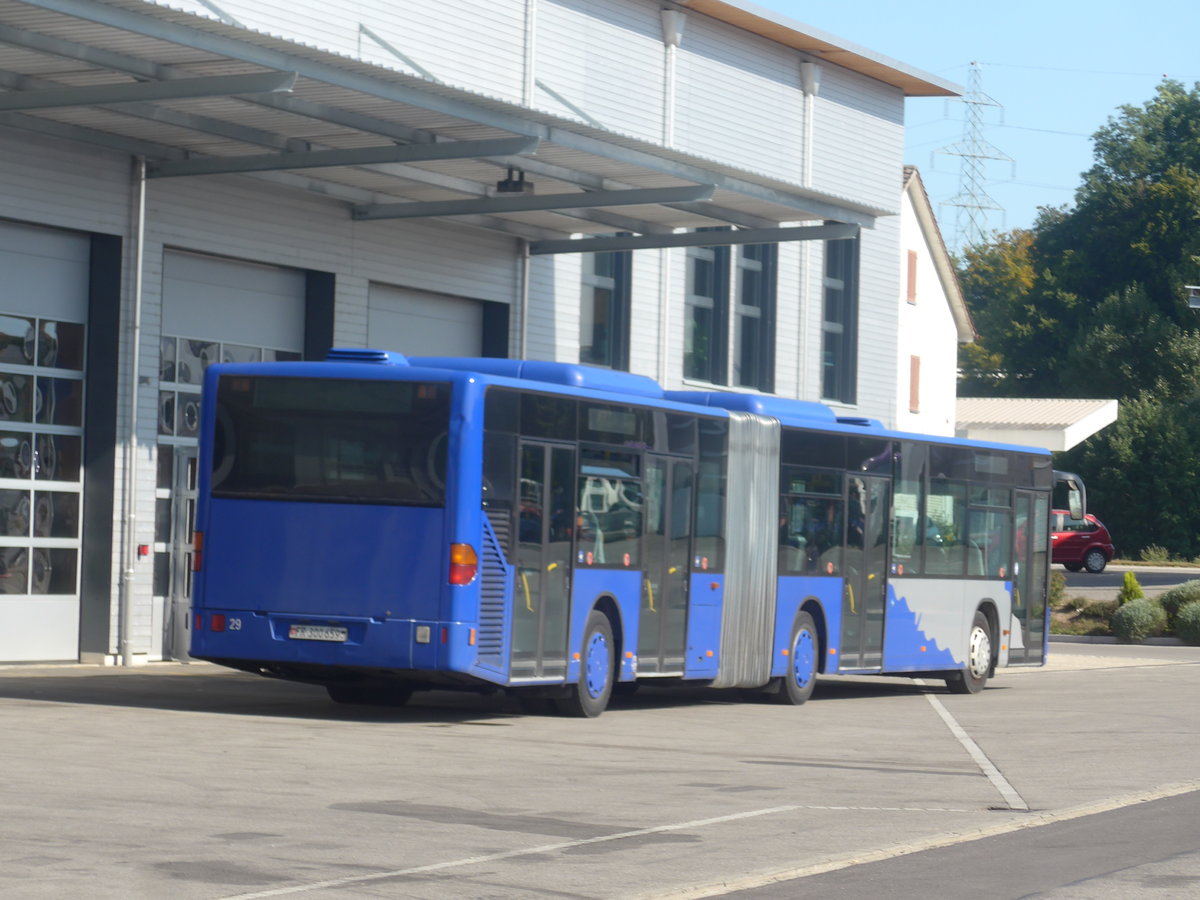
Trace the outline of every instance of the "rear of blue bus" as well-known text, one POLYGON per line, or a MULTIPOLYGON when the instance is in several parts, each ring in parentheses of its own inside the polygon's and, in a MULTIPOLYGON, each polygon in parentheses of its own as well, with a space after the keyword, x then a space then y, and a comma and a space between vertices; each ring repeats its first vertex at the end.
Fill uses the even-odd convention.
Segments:
POLYGON ((471 380, 453 373, 421 372, 402 365, 343 363, 281 363, 212 366, 206 375, 194 569, 191 656, 229 666, 285 678, 328 684, 392 680, 404 687, 472 682, 463 676, 475 660, 479 486, 479 455, 460 444, 472 434, 456 411, 471 380))

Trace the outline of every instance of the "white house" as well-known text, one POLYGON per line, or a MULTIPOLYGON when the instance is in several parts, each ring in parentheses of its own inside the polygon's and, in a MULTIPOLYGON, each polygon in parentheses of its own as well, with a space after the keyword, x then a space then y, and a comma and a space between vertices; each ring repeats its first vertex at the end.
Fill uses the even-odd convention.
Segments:
MULTIPOLYGON (((0 5, 0 506, 0 660, 153 660, 184 650, 200 372, 215 359, 321 358, 331 345, 592 362, 650 375, 666 386, 768 391, 895 424, 908 415, 908 395, 897 396, 896 359, 920 355, 924 373, 942 367, 931 348, 900 349, 903 224, 900 185, 906 97, 955 95, 957 86, 740 0, 369 0, 343 5, 301 0, 11 0, 0 5)), ((925 376, 918 426, 939 431, 945 414, 925 376)), ((917 271, 918 287, 937 285, 941 273, 917 271)))
POLYGON ((895 427, 906 431, 950 436, 956 434, 957 345, 971 342, 976 336, 957 278, 952 260, 942 238, 929 199, 918 171, 912 166, 904 168, 900 221, 901 234, 899 318, 897 332, 895 427))

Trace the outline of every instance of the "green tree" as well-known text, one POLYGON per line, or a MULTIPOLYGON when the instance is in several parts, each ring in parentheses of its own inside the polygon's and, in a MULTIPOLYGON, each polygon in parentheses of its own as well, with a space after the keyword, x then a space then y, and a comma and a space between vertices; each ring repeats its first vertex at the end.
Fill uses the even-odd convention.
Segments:
POLYGON ((1165 79, 1143 106, 1124 106, 1094 136, 1094 165, 1084 174, 1071 209, 1043 209, 1032 229, 1009 232, 965 251, 961 263, 962 288, 981 337, 962 351, 963 395, 1113 397, 1122 401, 1119 421, 1068 454, 1063 464, 1080 472, 1089 483, 1089 504, 1104 517, 1125 554, 1158 543, 1177 555, 1195 556, 1200 549, 1200 320, 1187 304, 1183 285, 1200 283, 1200 83, 1190 88, 1165 79))
POLYGON ((1117 598, 1118 605, 1123 605, 1132 600, 1146 597, 1144 592, 1133 571, 1126 571, 1124 574, 1122 587, 1119 591, 1117 598))

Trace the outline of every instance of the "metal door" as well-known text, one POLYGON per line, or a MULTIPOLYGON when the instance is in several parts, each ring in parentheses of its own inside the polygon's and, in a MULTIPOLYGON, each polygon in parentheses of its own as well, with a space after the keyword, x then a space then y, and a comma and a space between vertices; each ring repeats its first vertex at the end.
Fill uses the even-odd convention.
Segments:
POLYGON ((561 678, 566 676, 569 601, 576 465, 575 448, 532 442, 521 442, 519 465, 519 497, 517 551, 517 580, 514 590, 511 675, 513 679, 561 678))
POLYGON ((187 661, 190 642, 190 617, 197 486, 198 447, 194 446, 160 446, 159 452, 173 452, 174 458, 170 500, 169 574, 164 656, 187 661))
POLYGON ((890 508, 890 480, 882 477, 855 474, 848 477, 845 571, 840 669, 877 668, 881 666, 886 595, 890 508))
POLYGON ((638 637, 638 674, 683 674, 685 656, 694 469, 691 461, 649 457, 646 463, 644 499, 645 509, 643 532, 645 560, 638 637))
POLYGON ((1009 658, 1011 663, 1039 663, 1043 661, 1046 620, 1049 538, 1049 500, 1047 495, 1029 491, 1017 491, 1015 499, 1016 525, 1015 532, 1012 610, 1013 618, 1009 658))

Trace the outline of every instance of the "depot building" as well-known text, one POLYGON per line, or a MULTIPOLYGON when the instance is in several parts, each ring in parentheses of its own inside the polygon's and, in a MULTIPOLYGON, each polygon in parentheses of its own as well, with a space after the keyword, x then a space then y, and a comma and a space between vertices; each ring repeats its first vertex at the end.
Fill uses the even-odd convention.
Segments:
POLYGON ((373 347, 425 355, 501 356, 588 363, 649 375, 669 388, 752 390, 829 403, 839 411, 895 422, 904 98, 955 95, 956 86, 745 2, 629 0, 368 0, 348 6, 266 0, 0 0, 0 661, 130 662, 185 657, 201 374, 217 361, 321 359, 331 346, 373 347))

